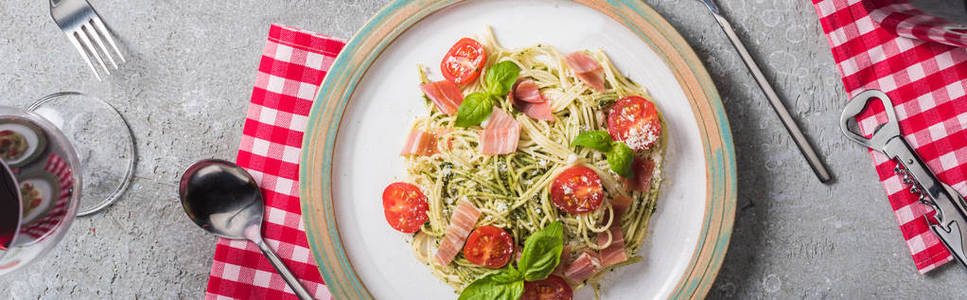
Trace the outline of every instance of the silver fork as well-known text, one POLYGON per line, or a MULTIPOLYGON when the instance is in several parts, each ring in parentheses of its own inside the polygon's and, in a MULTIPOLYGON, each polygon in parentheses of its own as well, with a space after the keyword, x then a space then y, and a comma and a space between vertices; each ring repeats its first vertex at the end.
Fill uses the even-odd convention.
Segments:
POLYGON ((50 0, 50 12, 53 19, 81 55, 96 77, 100 82, 102 78, 92 61, 91 56, 96 60, 106 75, 110 75, 110 71, 101 56, 106 57, 115 70, 119 69, 118 64, 106 46, 105 39, 123 64, 125 60, 111 33, 104 24, 99 16, 87 0, 50 0))

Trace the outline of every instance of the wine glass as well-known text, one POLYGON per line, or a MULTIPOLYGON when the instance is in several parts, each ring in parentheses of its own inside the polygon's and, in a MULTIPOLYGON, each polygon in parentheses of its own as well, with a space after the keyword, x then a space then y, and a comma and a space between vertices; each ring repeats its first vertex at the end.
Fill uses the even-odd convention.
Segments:
POLYGON ((79 93, 68 92, 50 95, 37 101, 24 110, 12 107, 0 106, 0 276, 20 268, 51 250, 64 236, 75 216, 88 215, 106 208, 124 192, 132 177, 136 158, 131 131, 118 111, 102 100, 79 93))

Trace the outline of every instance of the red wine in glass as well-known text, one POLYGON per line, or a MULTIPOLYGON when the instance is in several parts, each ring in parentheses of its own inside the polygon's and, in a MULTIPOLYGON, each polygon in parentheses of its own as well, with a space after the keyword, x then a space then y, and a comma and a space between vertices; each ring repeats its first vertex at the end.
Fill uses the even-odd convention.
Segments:
POLYGON ((0 250, 6 250, 12 242, 17 229, 20 218, 20 201, 18 196, 16 186, 9 174, 3 166, 0 166, 0 250))
POLYGON ((75 216, 93 213, 107 207, 123 193, 131 179, 136 159, 131 131, 118 111, 104 101, 78 93, 66 92, 47 96, 22 109, 0 105, 0 134, 0 161, 0 277, 48 253, 65 235, 75 216), (83 188, 91 206, 81 210, 81 177, 95 180, 83 188), (78 156, 74 149, 78 149, 86 155, 78 156), (84 170, 90 173, 82 177, 84 170))

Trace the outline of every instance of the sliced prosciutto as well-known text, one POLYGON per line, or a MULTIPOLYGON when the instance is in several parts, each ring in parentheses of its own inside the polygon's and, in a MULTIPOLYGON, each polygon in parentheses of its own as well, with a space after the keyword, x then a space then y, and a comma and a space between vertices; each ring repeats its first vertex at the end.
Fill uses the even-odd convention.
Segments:
POLYGON ((515 152, 519 141, 521 125, 510 115, 506 112, 498 108, 494 108, 494 110, 490 116, 487 125, 480 133, 480 137, 481 153, 487 155, 509 154, 515 152))
POLYGON ((403 149, 401 153, 402 156, 408 156, 415 155, 428 156, 436 153, 437 149, 436 142, 437 138, 434 134, 425 132, 419 129, 414 128, 410 133, 403 149))
POLYGON ((550 104, 542 95, 536 82, 530 79, 526 79, 517 81, 508 96, 514 106, 528 116, 535 119, 550 121, 554 120, 551 110, 550 104))
POLYGON ((617 194, 611 199, 612 208, 614 212, 614 222, 618 222, 630 206, 632 200, 629 196, 622 194, 617 194))
POLYGON ((631 166, 634 175, 630 178, 621 178, 627 189, 646 193, 650 190, 652 178, 654 174, 655 162, 650 159, 636 156, 631 166))
POLYGON ((542 103, 534 103, 525 105, 520 109, 524 114, 532 118, 540 120, 550 121, 554 121, 554 118, 551 112, 551 106, 547 101, 542 103))
POLYGON ((604 71, 602 66, 594 59, 582 51, 578 51, 570 54, 565 57, 565 61, 574 72, 577 77, 596 90, 603 91, 605 82, 604 77, 604 71))
MULTIPOLYGON (((628 258, 625 252, 625 243, 622 231, 620 225, 614 224, 609 229, 612 237, 611 242, 607 247, 599 251, 599 256, 602 267, 607 267, 619 263, 627 261, 628 258)), ((608 241, 608 233, 602 232, 597 234, 597 241, 599 245, 602 245, 608 241)))
POLYGON ((444 238, 441 243, 434 258, 439 265, 444 266, 451 262, 462 248, 467 237, 473 229, 476 222, 480 215, 480 211, 468 200, 464 199, 459 201, 458 205, 454 210, 444 238))
POLYGON ((585 248, 585 251, 581 252, 571 263, 565 271, 565 276, 572 281, 578 283, 583 282, 601 270, 601 264, 599 259, 595 253, 585 248))
POLYGON ((449 115, 454 115, 462 102, 463 102, 463 96, 461 91, 457 85, 452 82, 446 80, 421 84, 421 89, 425 94, 437 107, 441 111, 449 115))
POLYGON ((441 128, 436 131, 437 138, 447 137, 443 140, 439 142, 445 142, 448 151, 452 151, 453 147, 453 137, 451 136, 446 136, 450 133, 454 131, 454 129, 452 128, 441 128))
POLYGON ((547 101, 542 95, 536 82, 530 79, 524 79, 522 80, 518 80, 515 84, 513 88, 513 95, 515 100, 519 100, 530 103, 542 103, 547 101))

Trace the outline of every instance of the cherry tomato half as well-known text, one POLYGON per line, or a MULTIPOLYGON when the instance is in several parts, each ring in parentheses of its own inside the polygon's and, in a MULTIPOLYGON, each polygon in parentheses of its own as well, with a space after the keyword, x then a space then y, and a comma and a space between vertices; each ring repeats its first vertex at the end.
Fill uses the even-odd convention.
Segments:
POLYGON ((600 177, 592 169, 582 166, 575 166, 566 170, 557 176, 551 186, 551 199, 556 207, 568 213, 575 214, 579 214, 592 211, 600 206, 604 197, 604 192, 600 177))
POLYGON ((523 300, 571 300, 573 296, 573 292, 570 286, 560 277, 554 275, 550 275, 546 279, 532 282, 525 282, 524 288, 525 288, 524 292, 520 299, 523 300))
POLYGON ((477 228, 470 234, 463 250, 464 255, 468 261, 474 264, 497 270, 507 264, 514 253, 514 245, 512 236, 502 229, 491 225, 477 228))
POLYGON ((481 69, 484 65, 487 58, 486 51, 482 45, 475 40, 470 38, 462 38, 455 44, 450 49, 444 57, 441 63, 441 71, 443 76, 448 80, 458 85, 466 84, 471 82, 479 76, 481 69))
POLYGON ((652 102, 638 96, 628 96, 617 101, 611 109, 608 118, 608 130, 613 140, 624 142, 627 145, 634 150, 643 150, 652 146, 657 140, 661 132, 661 123, 658 116, 657 110, 652 102))
POLYGON ((385 217, 390 226, 396 230, 405 233, 416 233, 420 228, 428 219, 427 211, 428 207, 427 199, 417 186, 408 183, 400 182, 396 182, 387 186, 383 193, 382 197, 385 217))

